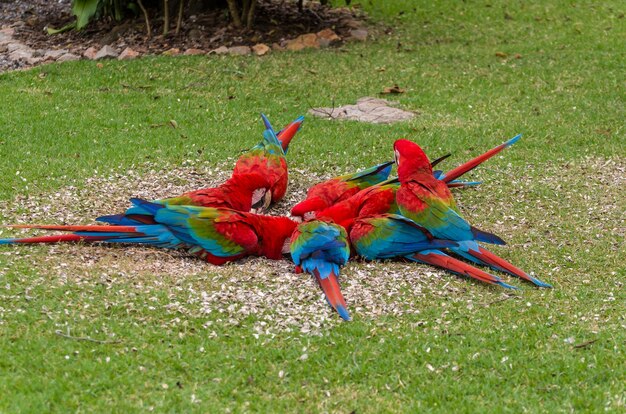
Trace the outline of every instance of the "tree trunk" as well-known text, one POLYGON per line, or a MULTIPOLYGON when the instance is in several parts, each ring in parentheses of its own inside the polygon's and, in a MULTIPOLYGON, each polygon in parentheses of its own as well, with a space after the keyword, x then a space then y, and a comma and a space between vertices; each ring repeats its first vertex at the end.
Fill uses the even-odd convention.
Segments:
POLYGON ((227 0, 228 2, 229 11, 233 25, 237 28, 241 28, 242 24, 237 5, 236 0, 227 0))

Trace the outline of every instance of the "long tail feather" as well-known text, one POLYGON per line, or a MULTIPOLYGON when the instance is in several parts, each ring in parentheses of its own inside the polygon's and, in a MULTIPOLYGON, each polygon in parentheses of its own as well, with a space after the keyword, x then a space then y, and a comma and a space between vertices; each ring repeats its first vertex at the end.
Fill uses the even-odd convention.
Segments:
POLYGON ((428 251, 416 253, 409 257, 412 260, 416 260, 431 265, 445 269, 455 274, 469 277, 486 283, 499 285, 506 288, 517 289, 517 288, 504 282, 499 278, 443 253, 436 251, 428 251))
POLYGON ((496 147, 473 159, 461 165, 446 173, 442 179, 446 183, 456 179, 471 170, 475 168, 482 163, 500 152, 504 149, 512 145, 520 139, 522 135, 519 134, 506 142, 496 147))
POLYGON ((137 230, 135 226, 126 226, 104 225, 36 225, 11 225, 5 226, 10 228, 31 229, 63 231, 69 231, 74 232, 78 231, 101 232, 136 232, 137 230))
POLYGON ((322 278, 318 270, 314 270, 314 274, 327 299, 328 303, 334 308, 345 321, 350 321, 351 318, 347 310, 347 304, 341 292, 337 276, 333 271, 326 278, 322 278))
POLYGON ((553 286, 529 275, 525 272, 512 264, 479 245, 478 251, 471 249, 469 250, 469 254, 493 268, 503 271, 531 282, 540 287, 552 288, 553 286))
POLYGON ((16 238, 0 239, 0 245, 19 244, 30 244, 53 243, 73 242, 86 241, 100 241, 104 239, 103 237, 88 236, 84 236, 73 234, 62 234, 58 235, 52 235, 35 237, 23 238, 16 238))
POLYGON ((451 153, 448 153, 430 162, 431 168, 432 168, 436 166, 438 164, 451 156, 451 153))
POLYGON ((301 127, 304 120, 304 116, 300 116, 277 134, 277 137, 280 141, 283 149, 285 153, 287 153, 289 145, 291 141, 297 132, 301 127))

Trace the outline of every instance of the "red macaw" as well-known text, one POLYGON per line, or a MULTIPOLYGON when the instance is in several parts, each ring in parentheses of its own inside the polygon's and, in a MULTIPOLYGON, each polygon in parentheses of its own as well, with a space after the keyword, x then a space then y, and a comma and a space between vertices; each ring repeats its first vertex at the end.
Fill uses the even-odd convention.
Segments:
MULTIPOLYGON (((300 117, 281 131, 282 143, 270 128, 264 132, 264 139, 249 151, 245 153, 237 160, 231 178, 219 186, 191 191, 179 196, 156 200, 153 202, 170 205, 192 205, 206 207, 231 208, 240 211, 251 211, 257 213, 265 213, 271 204, 276 202, 283 198, 286 191, 288 179, 288 173, 285 155, 282 145, 287 146, 300 127, 304 118, 300 117)), ((150 215, 135 205, 122 214, 101 217, 96 220, 112 224, 124 225, 141 223, 148 224, 152 222, 150 215)))
POLYGON ((322 210, 337 203, 347 199, 363 189, 379 183, 387 179, 394 162, 390 161, 369 168, 356 173, 338 176, 317 184, 308 189, 306 199, 293 206, 291 210, 291 216, 305 220, 314 217, 316 211, 322 210))
MULTIPOLYGON (((339 191, 332 195, 337 198, 333 202, 331 197, 319 197, 324 200, 320 202, 317 197, 309 195, 306 200, 295 206, 292 210, 292 216, 301 217, 306 214, 306 218, 327 217, 345 225, 349 225, 348 219, 365 215, 389 213, 399 213, 395 200, 395 192, 399 186, 398 178, 363 187, 365 188, 359 192, 350 191, 351 196, 347 198, 339 191)), ((480 184, 480 182, 468 182, 460 181, 456 179, 506 148, 512 145, 520 139, 521 135, 517 136, 479 156, 474 158, 445 174, 441 171, 433 171, 434 176, 447 184, 450 188, 470 186, 480 184)), ((310 191, 319 186, 324 190, 329 187, 334 188, 340 188, 333 185, 336 180, 342 177, 338 177, 314 186, 310 191)), ((450 156, 448 153, 430 163, 431 168, 450 156)))
POLYGON ((503 245, 505 242, 497 236, 477 229, 466 222, 460 214, 450 190, 444 182, 435 178, 427 156, 417 144, 407 140, 399 140, 394 143, 394 149, 398 171, 400 186, 396 193, 396 201, 402 215, 427 229, 435 238, 456 241, 459 246, 448 248, 453 252, 467 259, 516 276, 529 281, 541 287, 552 287, 529 275, 481 246, 477 242, 503 245))
POLYGON ((111 226, 17 225, 11 227, 64 231, 69 231, 74 233, 25 238, 0 239, 0 244, 21 244, 71 242, 77 241, 134 244, 140 244, 172 249, 183 249, 217 266, 247 256, 262 256, 276 260, 281 259, 285 253, 289 253, 289 239, 298 224, 287 217, 264 216, 225 208, 209 208, 193 206, 166 205, 137 199, 130 199, 134 205, 149 213, 154 220, 154 224, 144 224, 125 226, 115 225, 111 226))

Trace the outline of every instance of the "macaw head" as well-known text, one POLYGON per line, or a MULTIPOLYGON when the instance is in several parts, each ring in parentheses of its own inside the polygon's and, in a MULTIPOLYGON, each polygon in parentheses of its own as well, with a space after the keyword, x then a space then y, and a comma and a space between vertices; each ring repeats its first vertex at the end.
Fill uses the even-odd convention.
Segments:
POLYGON ((317 210, 318 212, 328 207, 328 205, 325 200, 317 196, 313 196, 315 197, 310 197, 295 205, 291 210, 291 215, 293 219, 299 222, 315 218, 317 210))
POLYGON ((395 140, 394 147, 395 161, 398 168, 398 176, 401 181, 407 178, 414 173, 419 171, 432 173, 432 168, 429 159, 421 148, 415 143, 405 139, 395 140))
POLYGON ((288 253, 286 246, 288 246, 292 235, 297 226, 296 222, 285 216, 257 216, 262 218, 262 226, 260 234, 261 254, 269 259, 276 260, 282 259, 284 253, 288 253))

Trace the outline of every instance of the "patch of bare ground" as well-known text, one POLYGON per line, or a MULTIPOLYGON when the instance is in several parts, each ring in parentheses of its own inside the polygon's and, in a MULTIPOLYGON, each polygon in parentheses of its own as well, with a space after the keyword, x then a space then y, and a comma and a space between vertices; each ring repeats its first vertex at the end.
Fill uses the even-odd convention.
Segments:
MULTIPOLYGON (((342 322, 328 307, 312 277, 294 274, 291 262, 251 258, 221 267, 213 266, 179 252, 137 247, 74 244, 62 245, 2 247, 0 256, 5 264, 0 269, 0 276, 10 270, 11 265, 34 267, 40 277, 23 279, 26 293, 37 285, 74 286, 88 295, 97 286, 113 291, 111 300, 129 311, 153 312, 165 328, 184 324, 187 318, 206 318, 205 326, 210 335, 217 335, 216 325, 227 329, 239 326, 251 316, 255 322, 247 335, 270 337, 282 333, 322 335, 327 329, 342 322)), ((626 159, 587 158, 576 161, 558 162, 551 165, 528 165, 523 170, 509 166, 497 171, 485 168, 479 173, 487 181, 478 191, 488 192, 489 203, 473 204, 478 192, 455 192, 468 217, 476 225, 513 239, 512 244, 497 251, 514 262, 520 257, 533 256, 538 276, 558 286, 561 279, 573 283, 564 263, 577 257, 554 256, 554 246, 582 247, 607 244, 615 256, 622 249, 626 228, 626 200, 622 192, 626 178, 626 159)), ((433 304, 443 306, 440 320, 423 322, 445 326, 453 315, 444 305, 452 303, 471 309, 507 299, 510 292, 464 280, 422 265, 398 262, 372 263, 354 261, 341 270, 342 289, 354 318, 374 320, 384 316, 417 315, 433 304)), ((221 182, 229 175, 228 162, 214 168, 190 166, 153 170, 145 166, 137 171, 90 178, 80 185, 63 187, 55 193, 21 196, 0 206, 8 222, 90 223, 95 216, 124 209, 130 196, 155 198, 221 182)), ((272 214, 286 214, 292 204, 302 198, 311 184, 325 178, 292 168, 289 195, 272 214)), ((528 289, 532 286, 504 276, 505 280, 528 289)), ((6 228, 1 237, 9 236, 6 228)))

